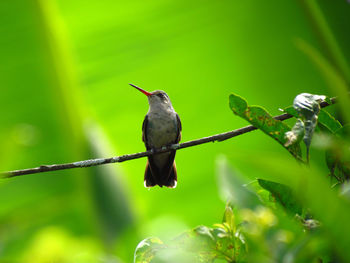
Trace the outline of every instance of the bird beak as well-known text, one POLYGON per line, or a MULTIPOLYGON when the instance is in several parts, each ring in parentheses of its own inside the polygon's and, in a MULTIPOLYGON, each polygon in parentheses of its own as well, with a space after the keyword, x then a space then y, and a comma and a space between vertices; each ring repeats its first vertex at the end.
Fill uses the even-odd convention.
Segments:
POLYGON ((151 96, 153 94, 151 93, 150 93, 140 88, 135 85, 131 84, 128 84, 137 89, 147 96, 151 96))

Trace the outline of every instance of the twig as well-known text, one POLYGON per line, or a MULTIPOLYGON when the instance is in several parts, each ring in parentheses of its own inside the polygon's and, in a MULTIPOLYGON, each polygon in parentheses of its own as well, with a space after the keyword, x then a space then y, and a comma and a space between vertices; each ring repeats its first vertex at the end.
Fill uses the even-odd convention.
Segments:
MULTIPOLYGON (((108 158, 102 158, 79 161, 71 163, 59 164, 46 165, 42 165, 38 167, 20 170, 16 170, 4 172, 1 172, 0 174, 3 178, 7 178, 29 174, 39 173, 44 172, 86 167, 95 166, 112 163, 120 163, 126 161, 140 158, 148 156, 154 154, 167 152, 173 150, 177 150, 198 145, 210 142, 223 141, 249 132, 258 129, 255 127, 251 125, 234 130, 219 134, 190 141, 179 144, 175 144, 157 149, 147 151, 108 158)), ((294 117, 291 115, 286 113, 274 117, 274 119, 282 121, 294 117)), ((329 106, 329 104, 324 101, 320 103, 321 108, 329 106)), ((330 98, 331 104, 333 104, 336 102, 336 98, 330 98)))

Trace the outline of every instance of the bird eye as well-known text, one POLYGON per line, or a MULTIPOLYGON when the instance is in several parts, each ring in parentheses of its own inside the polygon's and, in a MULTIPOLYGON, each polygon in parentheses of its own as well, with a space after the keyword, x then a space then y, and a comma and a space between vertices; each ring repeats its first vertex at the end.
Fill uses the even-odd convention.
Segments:
POLYGON ((164 94, 162 93, 157 94, 158 97, 162 99, 165 99, 166 98, 164 94))

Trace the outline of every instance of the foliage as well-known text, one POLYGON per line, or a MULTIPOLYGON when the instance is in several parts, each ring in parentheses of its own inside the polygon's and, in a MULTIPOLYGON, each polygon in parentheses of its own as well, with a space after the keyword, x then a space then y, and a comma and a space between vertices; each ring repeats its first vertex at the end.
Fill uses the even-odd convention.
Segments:
POLYGON ((257 179, 260 186, 270 192, 276 200, 278 202, 289 212, 294 215, 297 214, 301 215, 302 213, 302 208, 298 201, 297 200, 291 188, 286 185, 266 180, 261 179, 257 179))
POLYGON ((326 99, 326 96, 322 96, 305 93, 300 94, 294 99, 293 106, 297 113, 300 118, 289 132, 285 133, 285 136, 288 140, 285 145, 286 146, 292 145, 299 141, 302 138, 306 146, 307 153, 306 154, 307 162, 309 162, 309 151, 313 134, 317 124, 318 119, 318 115, 320 112, 320 107, 319 102, 320 102, 326 99))
MULTIPOLYGON (((304 92, 337 96, 339 107, 320 111, 310 149, 310 163, 308 167, 296 162, 285 149, 260 132, 255 132, 216 144, 208 144, 179 151, 176 157, 179 184, 176 189, 143 189, 143 174, 146 160, 140 159, 116 165, 25 176, 0 181, 0 262, 18 263, 25 262, 132 262, 136 244, 147 237, 158 237, 162 241, 152 261, 180 262, 204 260, 206 255, 218 262, 227 262, 219 253, 235 241, 235 260, 249 262, 312 262, 317 255, 327 261, 348 262, 349 227, 349 140, 344 123, 349 123, 349 85, 350 37, 349 2, 344 0, 278 1, 237 0, 209 1, 170 1, 108 0, 104 1, 62 0, 1 0, 0 5, 0 81, 1 85, 0 108, 0 165, 2 171, 138 152, 144 149, 141 137, 141 124, 147 109, 147 101, 128 86, 129 81, 149 90, 166 90, 183 123, 182 142, 238 128, 246 124, 246 120, 232 116, 232 111, 227 110, 226 96, 232 92, 248 99, 250 104, 261 104, 272 115, 277 114, 277 108, 291 104, 292 98, 304 92), (214 236, 221 223, 223 204, 232 199, 234 225, 240 238, 221 238, 214 236), (286 186, 287 197, 296 198, 288 206, 275 188, 269 192, 258 184, 261 180, 286 186), (219 250, 213 249, 214 239, 203 239, 194 230, 197 225, 219 241, 225 241, 219 250), (203 252, 200 259, 194 251, 173 247, 176 237, 203 252), (303 212, 294 218, 292 213, 300 210, 293 204, 300 204, 303 212), (327 167, 324 162, 323 151, 327 154, 327 167), (217 179, 212 173, 217 167, 217 179), (195 247, 197 241, 204 246, 195 247)), ((304 149, 302 134, 298 143, 304 149)), ((233 259, 231 246, 228 258, 233 259)))
POLYGON ((343 139, 346 134, 350 134, 348 132, 349 126, 345 126, 338 129, 334 134, 335 136, 331 138, 332 141, 326 151, 326 163, 330 171, 330 175, 334 178, 340 183, 346 182, 350 177, 350 158, 348 150, 349 148, 349 143, 343 139), (339 145, 341 146, 334 146, 339 145))
MULTIPOLYGON (((299 192, 304 190, 294 182, 300 183, 301 176, 294 176, 290 185, 261 178, 257 178, 258 185, 262 188, 253 191, 238 172, 233 172, 225 158, 221 157, 218 161, 218 175, 220 189, 223 197, 237 208, 235 216, 231 207, 227 205, 222 224, 216 224, 214 228, 200 226, 184 233, 159 250, 159 244, 148 244, 146 252, 143 245, 147 240, 142 241, 135 252, 135 263, 143 262, 169 262, 165 260, 157 261, 157 256, 176 248, 180 254, 185 251, 196 254, 192 262, 213 262, 221 259, 227 262, 332 262, 336 260, 346 262, 350 257, 344 249, 347 241, 339 239, 337 245, 332 244, 331 237, 327 235, 329 221, 322 224, 323 215, 316 210, 319 204, 315 205, 299 192), (265 198, 264 191, 270 192, 270 198, 265 198), (151 256, 143 257, 144 252, 151 256)), ((319 104, 327 97, 302 93, 295 98, 293 108, 288 108, 284 110, 298 118, 296 124, 291 130, 282 122, 274 120, 263 108, 256 106, 252 107, 248 105, 244 99, 236 95, 230 95, 230 106, 235 114, 247 120, 288 149, 298 161, 301 156, 289 147, 293 145, 299 150, 302 137, 308 153, 317 124, 327 128, 325 133, 333 138, 346 139, 342 128, 333 133, 335 129, 341 125, 333 116, 323 111, 321 120, 318 124, 319 104), (299 139, 290 139, 294 137, 299 139)), ((327 151, 327 164, 331 174, 342 184, 348 177, 348 169, 344 154, 336 157, 327 151)), ((295 164, 290 164, 277 171, 283 174, 285 169, 295 170, 295 164)), ((324 193, 330 200, 332 195, 330 187, 324 193)), ((339 148, 334 140, 327 146, 339 148)), ((172 260, 178 256, 172 255, 172 260)), ((319 193, 311 191, 313 195, 319 193)), ((344 153, 349 151, 348 146, 344 153)), ((270 169, 267 165, 266 172, 270 169)))
POLYGON ((297 158, 301 159, 301 152, 299 144, 291 144, 287 145, 287 140, 285 135, 290 129, 286 124, 281 121, 275 119, 263 108, 259 106, 248 106, 247 102, 242 98, 234 94, 231 94, 229 99, 230 101, 230 106, 233 112, 237 115, 245 119, 250 122, 253 126, 257 127, 265 133, 273 138, 281 144, 286 146, 286 148, 291 154, 297 158))
POLYGON ((228 262, 241 262, 244 258, 246 248, 245 241, 242 236, 240 226, 237 225, 233 211, 230 206, 226 206, 222 223, 218 224, 215 224, 213 228, 204 226, 199 226, 183 233, 165 245, 158 238, 148 238, 140 242, 136 249, 135 254, 134 263, 164 262, 161 256, 162 252, 169 253, 168 250, 173 250, 177 252, 171 256, 173 258, 180 258, 182 253, 187 252, 187 261, 190 257, 197 262, 212 262, 218 259, 222 259, 228 262))

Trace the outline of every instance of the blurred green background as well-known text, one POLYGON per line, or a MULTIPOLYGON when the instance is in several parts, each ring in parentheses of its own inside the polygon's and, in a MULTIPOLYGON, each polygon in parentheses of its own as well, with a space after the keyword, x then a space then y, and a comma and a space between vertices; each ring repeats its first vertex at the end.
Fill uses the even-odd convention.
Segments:
MULTIPOLYGON (((297 47, 296 40, 302 39, 318 50, 347 73, 347 66, 332 55, 332 42, 349 58, 350 35, 348 31, 350 27, 349 5, 346 0, 325 1, 259 1, 255 0, 185 1, 151 1, 11 0, 1 0, 0 5, 0 83, 1 87, 0 162, 2 171, 32 167, 40 165, 119 155, 143 151, 144 147, 141 137, 141 125, 148 108, 147 98, 127 84, 133 83, 149 91, 159 89, 167 92, 182 121, 183 129, 182 142, 235 129, 247 125, 245 121, 233 116, 228 106, 228 96, 232 91, 246 98, 250 104, 264 105, 274 116, 279 113, 278 109, 290 105, 297 94, 304 92, 331 95, 321 74, 306 55, 297 47), (333 33, 325 39, 319 28, 333 33), (325 25, 318 22, 317 17, 324 18, 325 25)), ((220 221, 225 203, 219 198, 215 173, 215 160, 219 154, 255 152, 259 154, 288 156, 288 152, 259 131, 220 143, 207 144, 178 151, 176 158, 178 173, 178 185, 176 189, 144 188, 143 181, 146 158, 100 167, 79 169, 25 176, 0 181, 0 262, 64 262, 131 262, 136 245, 145 237, 156 236, 166 240, 187 229, 200 224, 210 225, 220 221)), ((248 165, 237 164, 251 179, 260 175, 248 165)))

